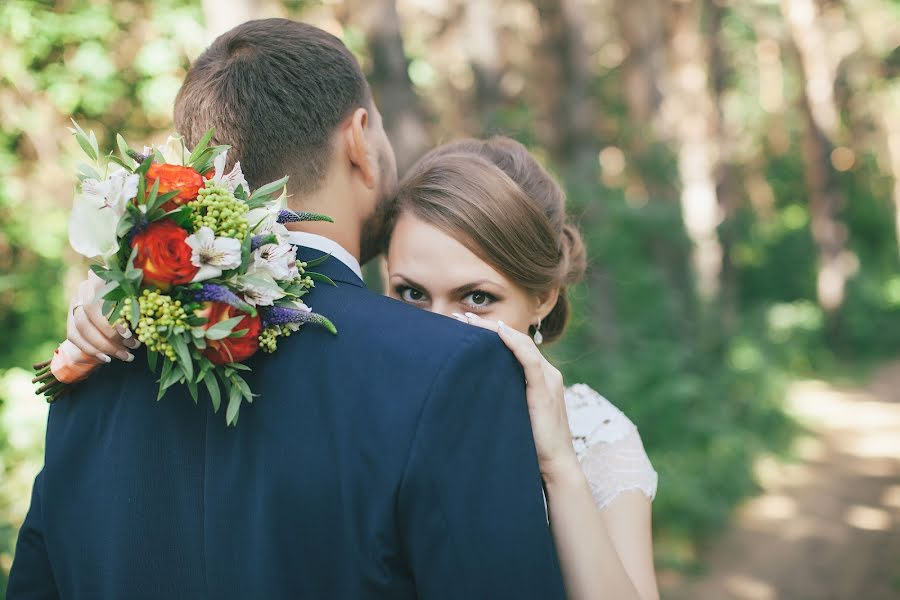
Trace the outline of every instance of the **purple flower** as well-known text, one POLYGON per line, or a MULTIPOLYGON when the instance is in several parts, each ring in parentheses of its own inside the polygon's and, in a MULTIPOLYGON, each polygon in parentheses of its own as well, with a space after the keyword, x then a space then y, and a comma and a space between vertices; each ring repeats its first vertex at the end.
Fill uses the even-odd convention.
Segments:
POLYGON ((200 289, 194 291, 194 299, 200 301, 209 301, 220 302, 234 307, 246 311, 250 308, 246 302, 225 286, 208 283, 204 283, 200 289))
POLYGON ((323 215, 309 212, 297 212, 286 209, 283 209, 279 211, 276 221, 280 224, 309 221, 320 221, 333 222, 331 218, 323 215))
POLYGON ((307 322, 308 318, 312 313, 310 309, 306 308, 306 310, 302 309, 276 306, 272 306, 264 311, 262 318, 263 327, 286 325, 293 323, 300 323, 307 322))
POLYGON ((332 333, 336 335, 336 329, 332 323, 325 317, 313 312, 307 307, 302 309, 274 306, 265 309, 262 315, 262 325, 264 328, 269 327, 287 325, 298 325, 306 323, 310 323, 322 326, 332 333))

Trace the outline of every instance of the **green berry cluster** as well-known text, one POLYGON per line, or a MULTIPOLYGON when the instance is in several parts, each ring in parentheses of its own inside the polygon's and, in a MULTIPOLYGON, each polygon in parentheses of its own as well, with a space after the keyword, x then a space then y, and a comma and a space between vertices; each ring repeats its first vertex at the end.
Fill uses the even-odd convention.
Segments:
POLYGON ((213 230, 216 236, 232 237, 242 241, 247 233, 249 225, 245 217, 248 207, 246 203, 237 199, 227 187, 207 181, 205 187, 198 192, 198 197, 189 204, 193 210, 192 221, 196 231, 205 226, 213 230))
POLYGON ((122 301, 120 319, 128 324, 135 332, 139 341, 145 345, 150 351, 154 351, 164 355, 172 361, 176 360, 176 354, 174 349, 167 339, 170 334, 182 334, 187 328, 187 314, 181 302, 157 291, 144 289, 138 300, 140 317, 137 324, 131 322, 132 298, 127 298, 122 301))
POLYGON ((276 351, 277 347, 277 341, 279 337, 286 337, 291 335, 292 331, 289 326, 284 325, 282 326, 269 327, 262 330, 258 338, 259 344, 259 348, 266 353, 272 353, 276 351))

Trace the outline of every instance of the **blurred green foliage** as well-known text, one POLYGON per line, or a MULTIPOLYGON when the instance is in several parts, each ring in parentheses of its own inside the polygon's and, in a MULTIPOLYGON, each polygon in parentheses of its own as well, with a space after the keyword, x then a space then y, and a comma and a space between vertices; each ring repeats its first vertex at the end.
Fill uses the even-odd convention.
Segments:
MULTIPOLYGON (((816 256, 798 139, 801 120, 793 107, 786 113, 788 148, 777 153, 761 142, 757 155, 775 202, 766 215, 742 201, 719 227, 730 260, 720 301, 708 305, 697 298, 691 277, 689 244, 679 207, 676 150, 628 118, 620 71, 614 67, 598 74, 591 86, 604 120, 598 146, 618 145, 627 157, 627 177, 640 182, 645 193, 636 198, 624 185, 602 184, 598 165, 575 168, 542 144, 539 108, 518 96, 477 115, 468 133, 507 132, 527 144, 561 176, 569 191, 572 215, 582 225, 593 267, 587 281, 571 290, 575 308, 571 333, 550 352, 570 382, 586 382, 605 394, 636 422, 661 479, 654 512, 659 557, 664 564, 691 565, 699 542, 725 522, 735 504, 755 491, 753 463, 762 453, 787 451, 795 427, 782 408, 784 386, 792 376, 845 374, 856 366, 897 353, 900 348, 900 264, 891 218, 890 181, 875 151, 857 153, 856 167, 837 176, 836 185, 848 200, 840 215, 848 230, 849 248, 860 263, 837 315, 826 315, 816 302, 816 256)), ((66 247, 66 221, 76 149, 64 129, 70 115, 103 138, 119 130, 133 143, 160 141, 171 126, 171 105, 190 59, 203 49, 205 34, 200 3, 175 0, 109 2, 8 0, 0 5, 0 213, 0 327, 9 342, 0 346, 0 600, 16 531, 27 509, 31 481, 40 465, 44 404, 31 393, 28 364, 46 358, 64 334, 65 293, 85 274, 84 265, 66 247)), ((770 125, 754 98, 755 72, 747 63, 754 32, 736 11, 723 22, 723 39, 732 64, 726 84, 737 93, 739 119, 759 140, 770 125)), ((454 118, 443 113, 470 110, 464 99, 447 98, 439 84, 442 68, 427 40, 407 36, 411 81, 433 117, 429 124, 440 138, 454 118)), ((348 45, 365 55, 365 37, 348 25, 348 45)), ((311 2, 283 2, 284 14, 305 16, 311 2)), ((785 94, 795 94, 803 82, 786 72, 785 94)))

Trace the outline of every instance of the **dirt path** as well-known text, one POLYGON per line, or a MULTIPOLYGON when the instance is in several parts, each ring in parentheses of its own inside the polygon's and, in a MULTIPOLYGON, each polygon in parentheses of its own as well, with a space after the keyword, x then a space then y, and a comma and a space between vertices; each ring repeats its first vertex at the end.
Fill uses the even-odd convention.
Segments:
POLYGON ((867 389, 839 389, 818 381, 803 381, 792 386, 788 399, 791 412, 810 428, 810 435, 799 441, 799 462, 786 464, 763 460, 758 469, 765 492, 741 508, 733 526, 705 551, 706 575, 685 581, 670 575, 660 577, 665 600, 900 600, 900 361, 878 370, 867 389))

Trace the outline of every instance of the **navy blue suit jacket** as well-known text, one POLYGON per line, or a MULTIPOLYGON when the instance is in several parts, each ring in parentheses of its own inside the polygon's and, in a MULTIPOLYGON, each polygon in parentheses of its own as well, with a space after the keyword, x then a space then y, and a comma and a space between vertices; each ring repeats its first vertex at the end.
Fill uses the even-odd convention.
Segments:
MULTIPOLYGON (((563 598, 562 583, 546 518, 520 367, 495 335, 373 294, 340 262, 332 258, 318 269, 336 280, 337 287, 319 285, 309 297, 310 305, 335 321, 339 336, 310 325, 280 343, 278 353, 253 357, 248 382, 259 397, 241 410, 238 426, 229 429, 204 397, 197 406, 180 385, 156 402, 156 382, 143 360, 107 366, 50 409, 44 467, 35 482, 31 507, 19 537, 8 589, 8 599, 245 599, 563 598)), ((301 248, 301 256, 307 260, 317 253, 301 248)))

